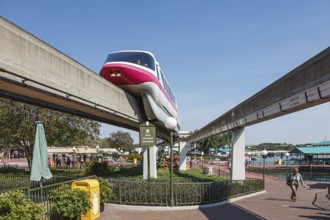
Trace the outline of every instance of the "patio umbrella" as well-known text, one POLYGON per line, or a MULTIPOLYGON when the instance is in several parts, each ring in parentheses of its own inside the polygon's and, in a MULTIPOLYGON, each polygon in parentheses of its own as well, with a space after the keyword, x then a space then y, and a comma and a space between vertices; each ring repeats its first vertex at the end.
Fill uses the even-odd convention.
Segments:
POLYGON ((39 121, 37 122, 36 123, 36 132, 33 155, 31 172, 30 176, 30 180, 36 181, 40 181, 42 177, 46 179, 51 179, 52 175, 48 166, 48 158, 47 145, 43 124, 43 123, 39 121))

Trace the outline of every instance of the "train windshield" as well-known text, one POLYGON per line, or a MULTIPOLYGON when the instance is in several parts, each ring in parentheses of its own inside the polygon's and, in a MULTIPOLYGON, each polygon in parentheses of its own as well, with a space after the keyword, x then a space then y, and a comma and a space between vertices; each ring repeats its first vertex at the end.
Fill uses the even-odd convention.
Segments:
POLYGON ((144 66, 150 69, 155 70, 155 66, 153 57, 149 54, 142 52, 121 52, 117 53, 109 54, 107 58, 105 63, 110 62, 128 62, 144 66))

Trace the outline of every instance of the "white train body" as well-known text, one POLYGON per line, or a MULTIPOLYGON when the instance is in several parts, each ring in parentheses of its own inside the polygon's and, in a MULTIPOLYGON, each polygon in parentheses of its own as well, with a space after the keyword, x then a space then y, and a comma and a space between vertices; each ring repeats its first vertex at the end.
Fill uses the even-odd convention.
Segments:
POLYGON ((145 111, 148 120, 153 121, 157 120, 158 121, 164 123, 168 117, 173 117, 177 119, 178 123, 178 128, 175 130, 179 131, 181 123, 180 124, 179 112, 176 98, 170 86, 157 61, 152 53, 144 51, 122 51, 109 54, 99 74, 104 78, 123 89, 134 96, 142 98, 145 111))

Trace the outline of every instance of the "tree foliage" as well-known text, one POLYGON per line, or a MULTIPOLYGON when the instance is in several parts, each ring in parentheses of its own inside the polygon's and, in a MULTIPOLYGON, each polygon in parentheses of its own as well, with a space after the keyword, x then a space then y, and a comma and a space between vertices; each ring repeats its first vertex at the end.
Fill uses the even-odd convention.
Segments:
POLYGON ((252 151, 260 151, 264 150, 264 149, 269 151, 269 150, 273 151, 280 150, 284 150, 289 151, 295 148, 295 147, 299 147, 299 145, 295 145, 284 143, 262 143, 258 145, 249 146, 249 150, 252 151))
POLYGON ((91 145, 93 139, 99 135, 100 124, 96 122, 75 116, 61 113, 42 108, 21 103, 3 99, 0 99, 0 146, 2 146, 2 150, 9 152, 14 148, 25 152, 30 167, 32 157, 35 133, 35 121, 41 121, 44 123, 46 138, 48 146, 62 146, 85 145, 91 145))
POLYGON ((217 135, 209 137, 205 139, 201 140, 197 142, 197 147, 198 149, 203 151, 206 152, 210 149, 208 148, 216 148, 221 147, 227 145, 231 146, 231 134, 229 133, 224 133, 226 134, 217 135))
POLYGON ((112 139, 108 137, 109 138, 104 138, 100 140, 100 148, 112 148, 113 146, 113 141, 112 139))
POLYGON ((103 141, 108 146, 112 148, 116 148, 119 149, 119 148, 125 151, 127 150, 129 151, 133 149, 133 139, 130 134, 131 133, 121 131, 117 131, 117 132, 110 133, 110 137, 103 141))

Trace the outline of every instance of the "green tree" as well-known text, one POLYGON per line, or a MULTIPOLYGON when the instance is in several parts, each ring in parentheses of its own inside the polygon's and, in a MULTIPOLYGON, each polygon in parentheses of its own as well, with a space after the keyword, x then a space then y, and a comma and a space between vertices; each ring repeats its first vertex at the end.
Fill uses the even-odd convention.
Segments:
POLYGON ((130 134, 131 133, 126 132, 118 131, 110 134, 109 141, 112 145, 113 148, 119 148, 125 150, 129 150, 127 151, 133 150, 133 139, 130 134))
POLYGON ((113 140, 110 138, 104 138, 100 140, 100 148, 113 148, 113 140))
POLYGON ((197 148, 202 151, 207 152, 209 151, 209 148, 216 148, 227 145, 231 146, 231 135, 228 131, 228 133, 212 136, 205 139, 201 140, 197 142, 197 148))
POLYGON ((35 133, 35 121, 42 121, 44 124, 47 142, 48 145, 61 146, 84 145, 90 142, 87 140, 92 140, 99 135, 99 129, 101 125, 99 123, 86 119, 80 118, 76 116, 61 113, 21 103, 3 99, 0 99, 0 145, 5 151, 9 152, 13 149, 21 150, 25 152, 28 162, 29 168, 31 165, 35 133))

